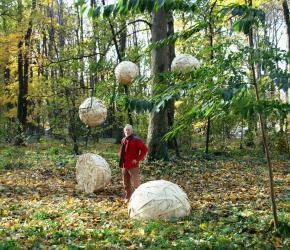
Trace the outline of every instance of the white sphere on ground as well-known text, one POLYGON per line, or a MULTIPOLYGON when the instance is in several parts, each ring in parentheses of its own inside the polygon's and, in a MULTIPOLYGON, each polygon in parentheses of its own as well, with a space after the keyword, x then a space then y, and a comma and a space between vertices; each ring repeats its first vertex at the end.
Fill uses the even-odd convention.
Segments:
POLYGON ((139 70, 137 65, 134 63, 130 61, 121 61, 123 62, 119 63, 115 69, 115 76, 118 82, 123 85, 128 85, 132 84, 132 83, 139 74, 139 70))
POLYGON ((86 153, 81 155, 78 159, 76 166, 76 171, 77 189, 83 191, 87 193, 92 193, 95 191, 102 190, 110 183, 111 177, 111 170, 109 165, 105 159, 98 155, 90 153, 86 153))
POLYGON ((186 216, 190 214, 190 206, 187 195, 179 186, 171 182, 163 180, 156 180, 147 182, 139 186, 134 192, 129 202, 128 209, 129 216, 132 218, 141 219, 165 219, 178 218, 186 216))
POLYGON ((79 116, 82 121, 83 122, 87 125, 91 127, 94 127, 101 124, 106 120, 107 114, 107 109, 103 103, 102 102, 102 101, 94 97, 89 97, 91 98, 88 98, 80 105, 79 110, 79 116))
POLYGON ((171 66, 171 70, 177 72, 186 72, 191 71, 200 67, 201 64, 200 63, 194 56, 187 54, 179 54, 181 55, 177 55, 173 60, 171 66))

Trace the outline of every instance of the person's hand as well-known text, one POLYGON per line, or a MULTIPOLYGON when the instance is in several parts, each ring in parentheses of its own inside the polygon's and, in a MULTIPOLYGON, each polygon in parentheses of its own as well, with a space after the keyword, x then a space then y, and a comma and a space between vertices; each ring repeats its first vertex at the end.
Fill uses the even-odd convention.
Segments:
POLYGON ((133 165, 136 165, 137 164, 137 160, 135 159, 132 160, 133 165))

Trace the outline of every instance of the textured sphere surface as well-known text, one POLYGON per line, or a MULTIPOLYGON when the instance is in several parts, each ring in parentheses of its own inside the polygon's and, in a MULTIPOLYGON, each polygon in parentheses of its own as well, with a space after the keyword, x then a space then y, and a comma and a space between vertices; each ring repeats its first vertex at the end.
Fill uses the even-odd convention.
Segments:
POLYGON ((121 61, 123 62, 119 63, 115 69, 115 76, 117 80, 120 84, 126 85, 130 85, 139 74, 138 66, 134 63, 130 61, 121 61))
POLYGON ((177 72, 183 72, 190 71, 194 69, 196 69, 200 67, 200 63, 194 56, 187 54, 180 54, 173 59, 171 66, 171 70, 177 72))
POLYGON ((190 211, 190 205, 186 193, 177 185, 171 182, 163 180, 156 180, 147 182, 139 186, 134 192, 129 202, 128 209, 129 216, 132 218, 141 219, 166 219, 183 217, 189 215, 190 211))
POLYGON ((76 171, 77 189, 83 191, 87 193, 92 193, 95 191, 101 190, 105 188, 105 186, 109 184, 111 179, 111 170, 106 160, 100 156, 95 154, 90 153, 86 153, 81 155, 78 160, 76 166, 76 171))
POLYGON ((89 97, 91 98, 88 98, 80 105, 79 110, 79 116, 82 122, 91 127, 94 127, 101 124, 106 120, 107 114, 107 109, 103 103, 102 102, 102 101, 94 97, 89 97))

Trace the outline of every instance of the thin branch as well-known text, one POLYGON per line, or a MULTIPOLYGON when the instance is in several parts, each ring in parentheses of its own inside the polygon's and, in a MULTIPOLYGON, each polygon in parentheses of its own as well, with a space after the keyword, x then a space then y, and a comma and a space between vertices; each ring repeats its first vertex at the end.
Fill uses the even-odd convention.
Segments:
POLYGON ((50 62, 47 64, 42 66, 44 67, 47 67, 51 65, 51 64, 65 62, 72 60, 80 60, 84 58, 92 57, 98 55, 104 56, 107 54, 103 53, 91 53, 93 54, 79 56, 77 57, 73 57, 62 59, 55 61, 53 61, 48 59, 50 62))
POLYGON ((149 22, 145 20, 141 19, 136 19, 136 20, 129 22, 126 24, 127 26, 138 22, 143 22, 149 26, 149 27, 151 31, 152 26, 153 25, 149 22))

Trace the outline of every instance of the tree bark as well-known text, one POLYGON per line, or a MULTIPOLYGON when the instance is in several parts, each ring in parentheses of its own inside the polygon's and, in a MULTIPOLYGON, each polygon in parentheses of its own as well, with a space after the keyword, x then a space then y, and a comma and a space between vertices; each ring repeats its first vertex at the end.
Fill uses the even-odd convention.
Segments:
MULTIPOLYGON (((161 160, 168 160, 168 156, 167 143, 161 138, 166 134, 168 122, 167 111, 166 107, 162 107, 159 112, 152 112, 150 113, 148 130, 147 141, 149 151, 148 152, 148 161, 163 159, 161 160)), ((151 94, 153 95, 157 94, 161 92, 162 84, 166 80, 161 74, 169 71, 169 58, 168 47, 164 47, 160 48, 153 48, 151 56, 151 69, 153 77, 153 82, 151 94)), ((152 42, 155 43, 166 38, 167 36, 167 17, 168 15, 162 7, 157 13, 155 12, 152 13, 152 42)))
MULTIPOLYGON (((290 27, 289 12, 289 7, 287 1, 288 0, 283 0, 283 4, 282 2, 283 7, 283 11, 285 22, 287 28, 287 32, 288 46, 288 52, 290 49, 290 27)), ((290 65, 289 63, 288 66, 290 65)))
MULTIPOLYGON (((19 88, 18 99, 17 114, 17 118, 19 123, 18 128, 18 136, 14 144, 19 145, 23 143, 22 133, 26 131, 27 125, 27 115, 28 103, 27 99, 28 89, 29 74, 30 56, 30 51, 31 47, 30 43, 32 32, 32 19, 31 21, 33 11, 36 7, 36 0, 32 0, 31 17, 28 26, 27 30, 24 37, 24 41, 21 39, 18 43, 18 76, 19 88)), ((18 9, 21 13, 17 13, 22 15, 22 1, 18 1, 18 9)))
MULTIPOLYGON (((287 30, 288 49, 288 54, 290 51, 290 28, 289 11, 289 7, 287 1, 288 0, 283 0, 282 4, 283 6, 283 13, 287 30)), ((290 159, 290 149, 288 137, 288 117, 286 117, 285 128, 285 133, 288 150, 288 155, 290 159)), ((290 103, 289 94, 289 89, 287 89, 286 94, 286 103, 290 103)), ((288 60, 288 72, 290 72, 290 63, 288 60)))
MULTIPOLYGON (((116 113, 118 108, 116 103, 114 99, 112 102, 113 108, 114 124, 114 132, 115 142, 116 144, 120 144, 123 136, 123 117, 121 116, 116 116, 116 113)), ((121 60, 125 57, 126 53, 127 33, 127 29, 125 28, 120 35, 120 52, 121 60)), ((129 108, 127 111, 129 123, 133 126, 133 122, 131 112, 129 108)), ((120 87, 119 89, 115 80, 114 85, 114 97, 117 90, 120 94, 120 87)), ((126 27, 126 22, 125 20, 121 22, 121 27, 126 27)), ((129 96, 129 92, 127 86, 125 86, 125 92, 127 96, 129 96)))
MULTIPOLYGON (((168 129, 172 128, 174 124, 175 104, 175 100, 173 99, 168 102, 167 109, 168 125, 168 129)), ((167 22, 168 30, 167 35, 169 38, 169 36, 174 34, 174 20, 172 12, 169 12, 168 14, 168 18, 167 22)), ((168 141, 168 147, 175 150, 177 157, 180 157, 180 155, 177 140, 175 135, 173 138, 168 141)), ((170 66, 172 62, 175 57, 175 45, 173 44, 169 44, 168 49, 169 64, 170 66)))
MULTIPOLYGON (((272 206, 272 210, 274 222, 274 225, 277 229, 278 223, 277 210, 276 205, 274 187, 273 174, 271 161, 269 151, 267 139, 267 135, 266 130, 264 118, 262 113, 260 111, 258 114, 260 123, 262 136, 264 147, 266 157, 268 166, 269 173, 270 191, 271 200, 272 206)), ((250 58, 250 64, 252 76, 252 81, 255 89, 256 99, 259 104, 260 101, 260 95, 256 78, 255 65, 252 58, 253 56, 251 53, 250 58)), ((248 35, 249 45, 252 48, 254 48, 253 37, 253 30, 251 27, 248 35)), ((252 6, 252 0, 249 0, 249 6, 252 6)))
MULTIPOLYGON (((213 63, 214 55, 213 48, 214 30, 214 26, 212 17, 212 13, 215 6, 217 2, 216 0, 211 6, 209 16, 209 34, 210 50, 211 48, 210 55, 210 61, 212 65, 213 63)), ((207 120, 206 138, 205 153, 207 155, 209 151, 210 133, 211 123, 211 121, 212 123, 210 115, 207 120)))

